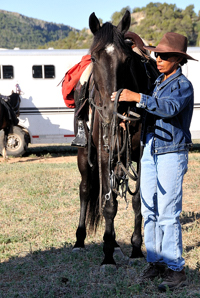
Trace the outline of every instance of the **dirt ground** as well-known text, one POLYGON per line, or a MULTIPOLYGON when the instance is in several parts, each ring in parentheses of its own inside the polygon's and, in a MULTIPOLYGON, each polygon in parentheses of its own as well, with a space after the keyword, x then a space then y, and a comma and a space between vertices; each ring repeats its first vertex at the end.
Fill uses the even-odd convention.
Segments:
MULTIPOLYGON (((185 177, 184 176, 183 191, 184 195, 183 204, 183 210, 186 212, 193 212, 198 215, 198 220, 199 218, 200 203, 199 199, 200 191, 198 180, 199 174, 199 153, 192 153, 192 158, 189 158, 189 170, 185 177)), ((72 162, 72 163, 77 161, 77 156, 75 155, 63 156, 51 156, 45 155, 39 156, 31 155, 33 156, 21 157, 10 157, 5 161, 2 156, 1 158, 0 156, 0 164, 5 162, 9 164, 22 163, 20 162, 35 163, 68 163, 72 162)))

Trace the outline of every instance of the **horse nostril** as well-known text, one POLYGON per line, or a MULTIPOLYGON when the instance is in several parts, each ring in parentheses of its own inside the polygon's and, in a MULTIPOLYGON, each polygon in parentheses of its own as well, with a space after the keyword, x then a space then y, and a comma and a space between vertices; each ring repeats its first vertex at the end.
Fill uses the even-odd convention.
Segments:
POLYGON ((103 109, 104 108, 105 111, 107 107, 104 105, 103 109))

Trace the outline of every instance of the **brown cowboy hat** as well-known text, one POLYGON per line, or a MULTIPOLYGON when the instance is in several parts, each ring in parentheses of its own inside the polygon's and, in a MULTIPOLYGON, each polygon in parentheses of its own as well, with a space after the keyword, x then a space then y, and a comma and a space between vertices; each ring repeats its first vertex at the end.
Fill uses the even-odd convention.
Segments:
POLYGON ((167 32, 169 33, 164 34, 160 42, 156 47, 152 46, 144 46, 144 48, 150 51, 161 53, 172 53, 177 54, 187 59, 198 61, 190 56, 186 53, 187 49, 187 37, 184 36, 180 34, 171 32, 167 32))

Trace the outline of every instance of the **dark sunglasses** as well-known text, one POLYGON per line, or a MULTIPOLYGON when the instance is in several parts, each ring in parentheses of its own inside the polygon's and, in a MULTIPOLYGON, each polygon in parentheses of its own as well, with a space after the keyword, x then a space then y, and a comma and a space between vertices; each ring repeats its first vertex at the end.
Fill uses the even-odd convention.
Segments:
POLYGON ((155 52, 154 54, 156 58, 159 56, 161 60, 165 60, 166 61, 171 57, 176 56, 174 54, 164 53, 159 53, 155 52))

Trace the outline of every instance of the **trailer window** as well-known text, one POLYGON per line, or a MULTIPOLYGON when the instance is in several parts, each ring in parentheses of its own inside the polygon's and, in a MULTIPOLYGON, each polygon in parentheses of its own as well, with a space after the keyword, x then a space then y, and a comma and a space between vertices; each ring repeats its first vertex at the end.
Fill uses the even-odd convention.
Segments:
POLYGON ((55 66, 53 65, 34 65, 32 68, 33 79, 34 78, 43 78, 47 79, 51 78, 55 78, 55 66))
POLYGON ((42 66, 40 65, 34 65, 32 68, 33 78, 42 78, 43 77, 42 74, 42 66))
POLYGON ((53 65, 44 65, 44 68, 45 78, 54 78, 55 76, 55 66, 53 65))
POLYGON ((12 79, 14 76, 13 66, 11 65, 3 65, 2 69, 3 73, 3 79, 12 79))

